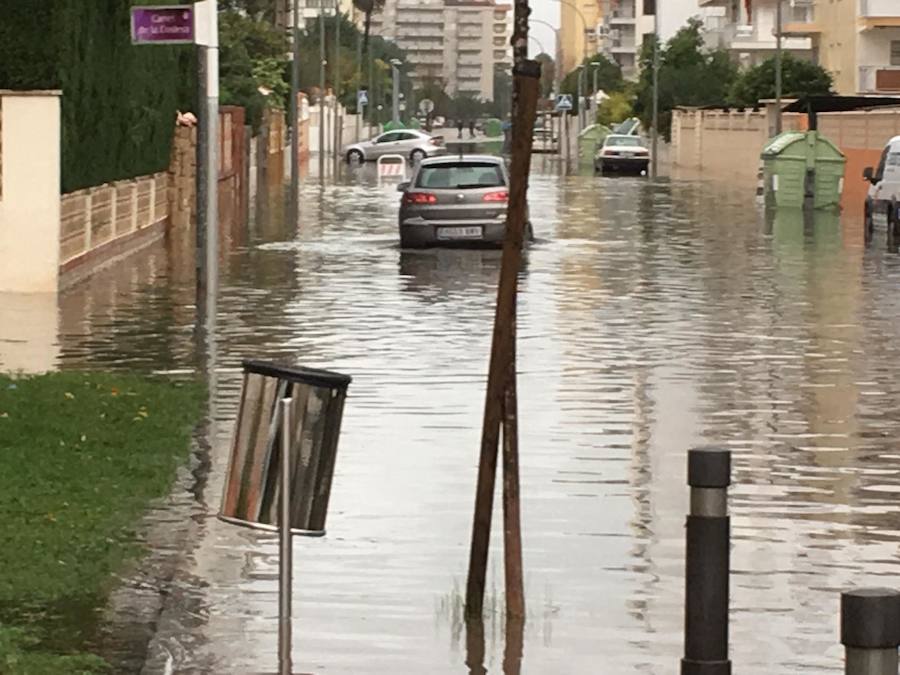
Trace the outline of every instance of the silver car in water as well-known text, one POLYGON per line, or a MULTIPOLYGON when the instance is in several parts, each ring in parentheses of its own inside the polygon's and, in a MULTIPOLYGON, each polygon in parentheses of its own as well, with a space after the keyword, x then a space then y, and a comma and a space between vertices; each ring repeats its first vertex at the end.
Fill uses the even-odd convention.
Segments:
POLYGON ((447 151, 443 144, 443 139, 418 130, 409 129, 384 132, 371 140, 349 145, 344 150, 344 155, 349 163, 361 163, 367 161, 374 161, 383 155, 392 154, 403 156, 411 161, 416 162, 429 157, 445 154, 447 151))
MULTIPOLYGON (((399 213, 399 227, 401 248, 421 248, 435 246, 501 246, 504 239, 508 198, 509 178, 504 161, 498 156, 450 156, 423 160, 416 168, 409 182, 400 184, 397 189, 403 193, 399 213)), ((526 223, 525 241, 533 240, 531 224, 526 223)))

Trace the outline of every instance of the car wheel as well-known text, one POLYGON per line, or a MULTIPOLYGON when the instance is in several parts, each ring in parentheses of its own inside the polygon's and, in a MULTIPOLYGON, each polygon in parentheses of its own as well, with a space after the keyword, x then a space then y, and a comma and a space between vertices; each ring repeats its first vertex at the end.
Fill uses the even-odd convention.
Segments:
POLYGON ((363 153, 359 150, 354 149, 347 152, 347 160, 348 164, 358 163, 361 164, 364 162, 364 157, 363 153))
POLYGON ((410 160, 415 164, 419 163, 426 157, 426 153, 420 149, 416 149, 411 152, 410 156, 410 160))

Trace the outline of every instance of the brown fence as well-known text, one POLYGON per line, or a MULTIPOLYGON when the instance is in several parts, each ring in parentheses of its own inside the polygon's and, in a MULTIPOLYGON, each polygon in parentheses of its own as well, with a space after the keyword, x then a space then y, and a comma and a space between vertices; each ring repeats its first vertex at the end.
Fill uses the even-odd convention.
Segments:
POLYGON ((166 193, 166 174, 162 173, 103 185, 66 194, 61 197, 60 260, 61 274, 66 275, 83 264, 104 262, 121 254, 138 242, 161 236, 164 231, 162 226, 168 217, 166 193))
MULTIPOLYGON (((180 126, 175 129, 169 171, 122 181, 61 195, 60 261, 61 285, 65 286, 91 273, 94 269, 163 235, 167 228, 186 229, 196 221, 196 129, 180 126)), ((245 150, 245 119, 243 107, 223 106, 220 111, 219 220, 220 231, 232 241, 243 224, 248 196, 245 150)))

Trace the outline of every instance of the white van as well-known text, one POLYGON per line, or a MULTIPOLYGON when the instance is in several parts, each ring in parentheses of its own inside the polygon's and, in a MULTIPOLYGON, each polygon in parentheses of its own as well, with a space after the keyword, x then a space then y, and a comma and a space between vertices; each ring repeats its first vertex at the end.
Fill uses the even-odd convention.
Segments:
POLYGON ((886 227, 890 224, 896 227, 900 227, 900 161, 900 136, 896 136, 886 144, 877 168, 867 167, 863 173, 864 178, 871 183, 868 192, 865 205, 865 217, 867 230, 871 232, 874 226, 886 227))

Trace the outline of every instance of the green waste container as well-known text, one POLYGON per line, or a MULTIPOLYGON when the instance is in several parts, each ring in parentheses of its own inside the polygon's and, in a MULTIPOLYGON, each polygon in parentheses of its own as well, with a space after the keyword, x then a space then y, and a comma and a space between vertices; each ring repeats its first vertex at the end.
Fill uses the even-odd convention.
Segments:
POLYGON ((578 142, 579 165, 593 165, 594 159, 597 151, 605 139, 610 133, 610 129, 604 125, 600 124, 592 124, 584 129, 579 135, 578 142))
POLYGON ((817 209, 838 207, 840 201, 846 160, 843 154, 832 142, 815 131, 787 131, 771 139, 762 151, 764 183, 766 202, 777 207, 811 207, 817 209))
POLYGON ((500 119, 494 118, 489 118, 484 125, 484 134, 489 138, 495 138, 503 136, 502 127, 502 123, 500 119))
POLYGON ((385 132, 397 130, 406 128, 404 124, 401 122, 387 121, 383 126, 383 131, 385 132))

